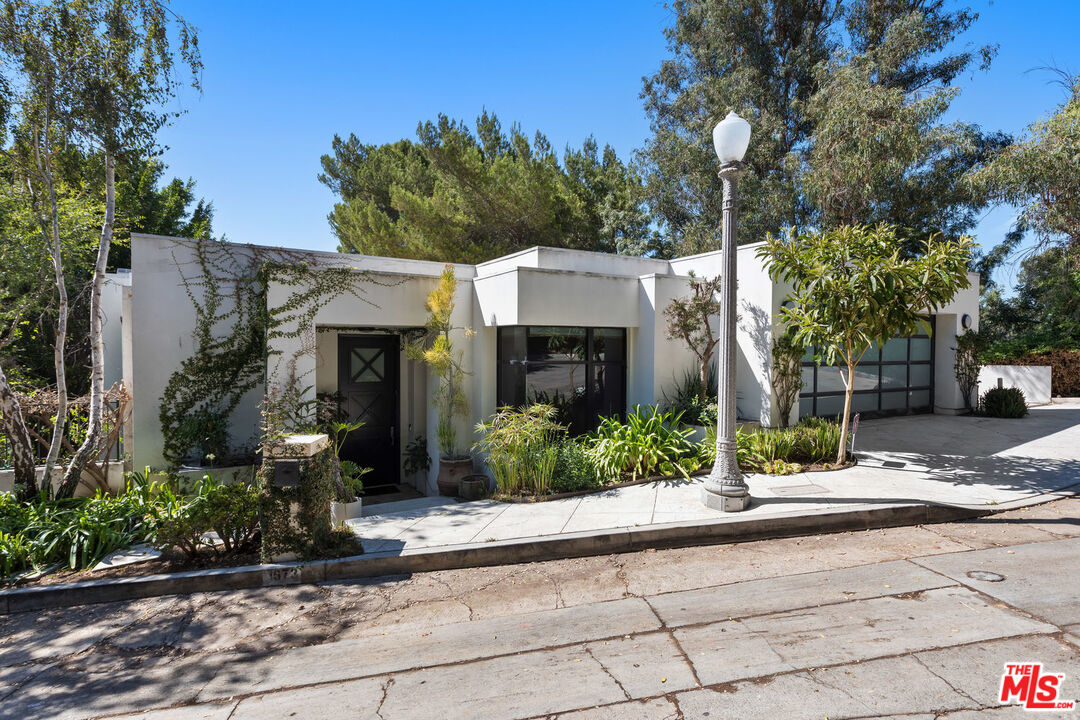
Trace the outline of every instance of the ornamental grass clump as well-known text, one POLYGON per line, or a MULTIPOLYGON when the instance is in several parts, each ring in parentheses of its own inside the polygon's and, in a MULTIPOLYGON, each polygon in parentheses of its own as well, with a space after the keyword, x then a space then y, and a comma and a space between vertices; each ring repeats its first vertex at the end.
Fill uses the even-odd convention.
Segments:
POLYGON ((560 447, 568 437, 566 427, 556 422, 557 408, 548 404, 535 404, 518 409, 503 407, 486 421, 477 424, 476 430, 482 437, 474 447, 486 454, 488 466, 495 480, 498 493, 504 495, 537 494, 548 495, 559 459, 560 447))
MULTIPOLYGON (((736 434, 737 458, 740 469, 746 472, 762 472, 772 474, 790 474, 801 472, 806 464, 827 464, 836 456, 841 440, 841 428, 837 422, 824 418, 810 417, 802 420, 793 428, 764 430, 744 434, 740 429, 736 434)), ((710 428, 709 437, 701 444, 703 464, 710 464, 714 461, 716 436, 714 428, 710 428)))

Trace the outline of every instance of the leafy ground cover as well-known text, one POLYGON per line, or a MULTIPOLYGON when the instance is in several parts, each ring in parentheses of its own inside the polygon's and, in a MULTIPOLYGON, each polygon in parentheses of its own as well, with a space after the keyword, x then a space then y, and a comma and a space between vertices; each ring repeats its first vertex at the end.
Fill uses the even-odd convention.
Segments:
MULTIPOLYGON (((489 468, 496 482, 495 497, 503 500, 548 498, 578 492, 597 491, 646 479, 685 477, 710 469, 715 457, 716 431, 711 427, 705 441, 693 442, 682 411, 637 406, 624 417, 604 417, 595 431, 579 438, 569 437, 564 427, 555 422, 556 410, 551 405, 536 405, 519 409, 504 408, 476 428, 482 437, 474 448, 486 454, 489 468)), ((737 449, 740 466, 744 472, 779 474, 838 469, 852 464, 835 465, 829 461, 836 456, 840 441, 840 427, 835 421, 810 417, 791 428, 737 434, 737 449)))

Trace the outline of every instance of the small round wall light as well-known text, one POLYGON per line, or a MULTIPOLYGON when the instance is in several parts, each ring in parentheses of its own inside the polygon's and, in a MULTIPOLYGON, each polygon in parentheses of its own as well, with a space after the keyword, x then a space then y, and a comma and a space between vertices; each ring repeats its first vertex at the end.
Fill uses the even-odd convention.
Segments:
POLYGON ((795 301, 791 299, 788 299, 782 302, 781 307, 789 309, 795 307, 795 301))
POLYGON ((972 317, 968 314, 964 314, 961 320, 963 329, 970 329, 972 325, 972 317))

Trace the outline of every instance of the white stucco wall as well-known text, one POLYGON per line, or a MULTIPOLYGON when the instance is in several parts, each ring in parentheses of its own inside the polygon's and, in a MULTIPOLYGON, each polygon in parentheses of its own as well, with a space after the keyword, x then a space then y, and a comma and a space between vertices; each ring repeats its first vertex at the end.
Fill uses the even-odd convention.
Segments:
POLYGON ((971 317, 971 330, 979 330, 979 275, 975 273, 968 273, 969 287, 958 292, 951 302, 935 311, 931 310, 936 316, 933 340, 935 368, 933 405, 935 413, 952 414, 965 410, 965 405, 963 395, 955 375, 956 351, 956 337, 964 332, 963 321, 964 314, 971 317))
MULTIPOLYGON (((719 251, 669 261, 535 247, 479 266, 457 265, 458 291, 452 340, 462 355, 470 414, 457 428, 462 449, 472 445, 474 424, 496 410, 497 327, 516 325, 622 327, 627 329, 627 406, 660 402, 686 372, 696 369, 696 358, 681 340, 668 340, 665 309, 674 298, 690 294, 688 273, 713 278, 721 271, 719 251)), ((444 268, 442 263, 231 245, 239 261, 278 252, 305 259, 314 274, 322 267, 347 267, 371 273, 358 279, 354 292, 345 292, 323 304, 306 328, 281 327, 286 336, 269 339, 268 380, 281 383, 293 374, 309 394, 337 389, 337 333, 359 333, 422 327, 427 319, 425 300, 444 268)), ((161 465, 158 402, 170 376, 193 350, 194 313, 179 276, 180 268, 190 275, 197 268, 189 245, 167 238, 137 235, 132 238, 133 273, 124 331, 124 377, 135 394, 135 465, 161 465)), ((740 418, 777 425, 770 379, 772 341, 779 329, 774 325, 788 288, 772 283, 756 254, 759 244, 739 247, 737 394, 740 418)), ((421 488, 433 493, 439 458, 436 437, 437 412, 430 398, 438 384, 425 367, 402 358, 401 445, 419 434, 426 435, 433 462, 431 473, 421 488)), ((977 328, 978 287, 963 292, 938 313, 936 407, 962 407, 949 353, 963 313, 972 315, 977 328)), ((257 437, 262 386, 245 396, 233 419, 233 437, 257 437)), ((267 305, 279 308, 297 289, 272 280, 267 286, 267 305)))
POLYGON ((1052 368, 1048 366, 987 365, 980 369, 978 394, 982 394, 995 387, 1014 387, 1022 390, 1028 405, 1039 405, 1052 403, 1051 388, 1052 368))
MULTIPOLYGON (((133 395, 132 434, 133 443, 129 443, 133 467, 162 467, 165 463, 162 453, 162 434, 159 419, 160 399, 171 376, 194 350, 195 313, 182 281, 181 273, 194 276, 200 268, 190 242, 152 235, 131 234, 132 255, 130 329, 125 328, 123 336, 129 342, 124 349, 126 361, 125 383, 133 395)), ((260 386, 247 393, 233 415, 230 427, 230 442, 236 447, 253 444, 258 437, 259 405, 264 389, 260 386)), ((238 263, 247 261, 252 256, 249 246, 231 245, 238 263)), ((219 327, 214 330, 223 337, 229 332, 229 327, 219 327)), ((230 306, 227 299, 222 309, 230 306)))
POLYGON ((123 300, 126 290, 131 284, 131 273, 127 271, 106 274, 101 297, 103 321, 102 327, 104 350, 104 382, 106 389, 123 379, 123 327, 122 323, 123 313, 123 300))

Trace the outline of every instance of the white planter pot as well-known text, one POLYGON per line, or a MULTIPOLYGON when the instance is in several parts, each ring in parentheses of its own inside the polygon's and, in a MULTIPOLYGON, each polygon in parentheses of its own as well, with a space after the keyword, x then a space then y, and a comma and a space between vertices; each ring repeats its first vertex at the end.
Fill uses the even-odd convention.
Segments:
POLYGON ((685 427, 693 431, 686 437, 690 442, 699 443, 706 439, 708 430, 707 426, 697 425, 687 425, 685 427))
POLYGON ((360 518, 362 514, 362 498, 358 498, 356 501, 349 503, 332 502, 331 508, 332 514, 332 524, 336 526, 340 525, 343 521, 353 519, 360 518))

